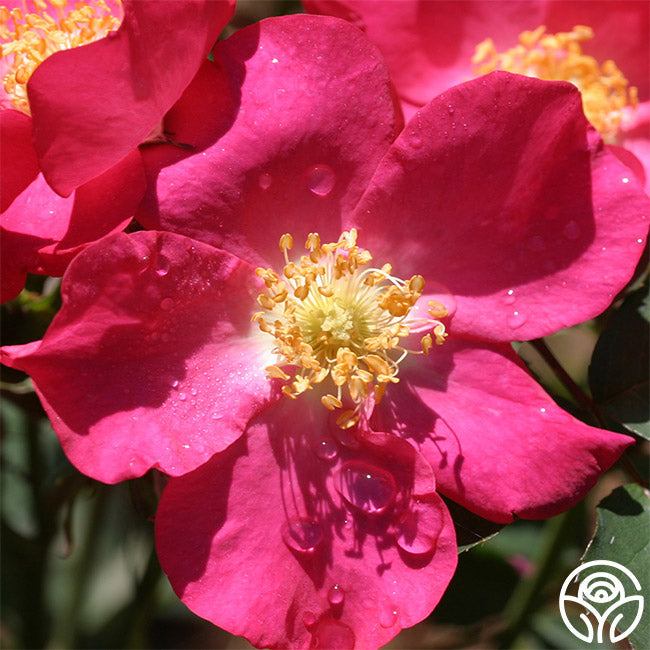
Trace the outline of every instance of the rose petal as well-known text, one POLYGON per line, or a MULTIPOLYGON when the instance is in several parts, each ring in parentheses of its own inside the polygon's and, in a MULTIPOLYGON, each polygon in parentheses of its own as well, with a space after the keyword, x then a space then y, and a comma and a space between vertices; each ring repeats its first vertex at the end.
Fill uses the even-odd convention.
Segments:
POLYGON ((383 54, 400 97, 409 103, 420 107, 448 88, 473 77, 471 58, 477 45, 488 37, 492 38, 498 49, 506 49, 516 45, 518 34, 525 29, 534 29, 543 22, 543 2, 533 0, 501 2, 465 0, 461 2, 456 1, 404 0, 375 0, 371 2, 364 0, 302 0, 308 12, 327 14, 343 18, 362 28, 383 54))
POLYGON ((84 474, 109 483, 140 475, 154 467, 174 476, 191 470, 234 441, 243 431, 248 421, 270 398, 270 386, 263 369, 274 360, 269 350, 249 338, 251 306, 255 304, 252 293, 258 283, 253 268, 225 253, 189 239, 167 233, 141 232, 130 235, 114 234, 80 254, 67 271, 62 287, 63 305, 39 346, 4 347, 4 363, 29 372, 68 457, 84 474))
POLYGON ((34 72, 28 84, 28 95, 33 118, 35 146, 44 175, 55 191, 66 197, 79 186, 109 169, 140 144, 160 122, 165 113, 181 95, 234 11, 234 1, 196 0, 150 0, 143 2, 124 0, 124 20, 117 31, 93 43, 57 53, 46 59, 34 72))
MULTIPOLYGON (((379 62, 379 53, 357 30, 340 20, 300 15, 269 19, 241 30, 215 47, 215 61, 230 81, 230 93, 237 108, 221 124, 207 123, 212 142, 207 146, 205 136, 197 134, 191 98, 184 98, 172 112, 176 141, 197 146, 198 153, 180 160, 177 148, 165 144, 168 155, 151 146, 144 153, 153 189, 138 216, 141 223, 194 236, 258 264, 278 256, 277 241, 284 232, 290 231, 302 242, 310 231, 319 231, 324 238, 337 239, 340 233, 339 215, 353 209, 376 166, 399 128, 387 72, 379 62)), ((215 71, 213 80, 220 90, 225 84, 215 71)))
POLYGON ((648 199, 631 173, 602 144, 582 115, 580 95, 570 84, 549 82, 499 72, 453 88, 426 106, 412 119, 380 165, 350 224, 360 228, 360 240, 379 260, 391 262, 401 278, 416 273, 448 287, 458 303, 452 333, 491 340, 521 340, 539 337, 592 317, 603 311, 632 275, 646 238, 650 211, 648 199))
MULTIPOLYGON (((13 298, 22 289, 26 272, 60 276, 74 256, 91 243, 110 233, 123 230, 130 222, 145 189, 145 180, 139 151, 134 151, 105 173, 80 187, 69 198, 62 198, 51 189, 40 173, 19 193, 0 218, 2 225, 3 301, 13 298), (15 279, 5 284, 5 272, 15 275, 15 279)), ((29 148, 20 150, 28 154, 29 148)))
POLYGON ((507 345, 487 347, 483 344, 448 341, 427 356, 414 361, 400 372, 401 383, 390 387, 375 414, 373 424, 380 430, 391 431, 411 441, 432 464, 440 492, 477 514, 502 524, 513 520, 513 516, 536 519, 547 518, 571 507, 586 495, 603 471, 609 468, 627 446, 635 442, 632 438, 587 426, 560 409, 533 379, 507 345))
POLYGON ((177 593, 191 610, 235 634, 246 636, 256 647, 326 647, 380 647, 402 628, 415 624, 431 611, 447 586, 456 566, 455 534, 449 514, 430 483, 428 492, 413 500, 413 465, 418 454, 392 436, 378 436, 379 447, 365 440, 355 449, 339 446, 331 458, 320 457, 313 446, 319 435, 328 435, 320 403, 307 405, 302 397, 294 402, 285 399, 252 422, 245 437, 196 471, 168 483, 156 516, 157 551, 162 565, 177 593), (412 551, 407 553, 396 545, 397 535, 412 551), (375 507, 387 504, 381 513, 375 507))

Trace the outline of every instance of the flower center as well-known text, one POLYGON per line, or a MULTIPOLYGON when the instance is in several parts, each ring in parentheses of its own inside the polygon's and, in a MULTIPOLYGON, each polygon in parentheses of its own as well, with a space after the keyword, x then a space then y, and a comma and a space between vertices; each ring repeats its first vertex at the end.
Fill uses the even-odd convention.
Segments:
MULTIPOLYGON (((30 115, 26 85, 35 69, 47 58, 54 53, 96 41, 119 27, 122 18, 114 16, 104 0, 91 0, 87 2, 77 2, 72 9, 68 4, 68 0, 48 0, 56 19, 47 12, 48 4, 43 0, 33 0, 35 13, 25 13, 18 8, 9 9, 4 6, 0 6, 1 69, 3 74, 3 85, 13 108, 30 115)), ((115 0, 120 8, 122 0, 115 0)))
POLYGON ((601 66, 593 57, 583 54, 580 42, 594 37, 592 29, 586 26, 577 26, 570 32, 547 34, 544 25, 533 31, 524 31, 519 36, 519 44, 506 52, 498 53, 492 39, 486 39, 477 46, 472 62, 475 66, 474 74, 483 75, 498 69, 548 80, 570 81, 581 91, 585 115, 606 141, 611 143, 615 140, 625 116, 624 109, 628 106, 635 108, 638 101, 637 88, 628 86, 628 81, 612 60, 605 61, 601 66))
POLYGON ((308 255, 301 256, 299 263, 290 261, 288 251, 294 246, 291 234, 282 235, 279 244, 286 260, 281 276, 271 269, 258 268, 255 273, 265 281, 266 289, 256 298, 263 310, 254 314, 253 319, 262 331, 271 335, 275 342, 274 351, 283 359, 279 364, 266 368, 270 377, 291 381, 282 387, 283 393, 293 399, 318 385, 327 386, 320 402, 329 410, 342 409, 344 401, 354 406, 344 411, 336 421, 340 427, 347 428, 357 423, 361 404, 371 393, 379 402, 389 383, 398 383, 399 365, 408 354, 427 354, 434 343, 442 344, 446 337, 445 327, 438 319, 447 316, 447 309, 440 303, 430 300, 427 318, 414 318, 412 313, 424 287, 424 279, 418 274, 406 281, 391 275, 391 266, 371 267, 372 254, 356 246, 357 232, 353 229, 343 233, 337 242, 322 244, 318 233, 310 233, 305 244, 308 255), (406 336, 429 329, 421 338, 421 350, 409 350, 401 344, 406 336), (290 376, 281 366, 295 366, 290 376))

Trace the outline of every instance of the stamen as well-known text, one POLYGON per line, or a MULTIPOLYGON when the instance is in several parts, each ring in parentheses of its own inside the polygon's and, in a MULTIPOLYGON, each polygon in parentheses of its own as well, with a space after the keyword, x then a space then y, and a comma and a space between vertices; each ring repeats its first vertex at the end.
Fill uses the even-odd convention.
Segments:
POLYGON ((638 96, 636 87, 628 87, 628 81, 613 61, 607 60, 601 66, 596 59, 583 53, 580 42, 594 37, 592 29, 578 24, 571 32, 562 32, 555 34, 547 34, 544 25, 533 31, 526 31, 519 35, 519 44, 505 52, 499 53, 491 39, 487 39, 477 45, 472 61, 476 75, 483 75, 498 69, 547 80, 570 81, 581 91, 584 111, 587 118, 608 143, 614 142, 624 119, 626 107, 636 108, 638 96))
POLYGON ((271 269, 257 268, 256 273, 265 283, 265 290, 257 296, 257 302, 264 311, 256 312, 252 318, 261 330, 274 338, 274 351, 283 359, 266 369, 269 377, 289 382, 282 387, 283 394, 294 399, 328 379, 331 393, 326 386, 320 402, 329 410, 341 409, 347 401, 355 407, 343 412, 336 421, 341 428, 349 428, 358 422, 361 405, 372 394, 378 402, 383 397, 387 384, 399 382, 399 365, 408 354, 428 353, 434 342, 441 345, 446 336, 445 327, 438 319, 447 315, 447 310, 441 303, 429 301, 429 318, 409 318, 424 289, 425 280, 418 274, 405 281, 391 275, 391 265, 385 264, 380 268, 368 268, 373 256, 357 246, 357 231, 352 229, 343 233, 338 241, 323 244, 318 233, 310 233, 305 243, 309 255, 301 255, 299 263, 289 260, 288 252, 293 246, 293 237, 287 233, 280 238, 279 245, 285 259, 282 277, 271 269), (422 339, 422 350, 408 350, 399 344, 416 329, 427 327, 431 330, 422 339), (284 364, 297 367, 291 376, 281 368, 284 364))
MULTIPOLYGON (((24 113, 30 114, 26 85, 34 71, 43 61, 56 52, 76 47, 98 40, 118 28, 121 22, 121 16, 114 16, 104 0, 90 0, 86 2, 77 2, 71 7, 66 0, 49 0, 51 8, 55 10, 57 19, 52 18, 47 12, 48 6, 45 0, 34 0, 35 13, 24 13, 16 7, 10 11, 4 6, 0 6, 0 31, 2 68, 6 71, 3 80, 4 89, 9 97, 11 107, 24 113)), ((120 8, 122 1, 116 0, 120 8)))

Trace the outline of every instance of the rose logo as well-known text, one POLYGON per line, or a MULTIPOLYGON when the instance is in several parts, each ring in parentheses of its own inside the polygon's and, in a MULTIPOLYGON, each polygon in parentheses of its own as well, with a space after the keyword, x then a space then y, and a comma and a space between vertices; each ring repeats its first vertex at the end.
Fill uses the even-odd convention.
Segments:
POLYGON ((596 637, 597 643, 603 643, 604 623, 610 622, 609 638, 614 644, 633 632, 642 617, 644 599, 639 593, 642 587, 636 577, 625 567, 615 562, 603 560, 584 563, 570 573, 563 584, 559 599, 560 613, 565 624, 572 634, 590 644, 596 637), (566 606, 569 602, 579 604, 586 612, 580 612, 580 618, 586 626, 586 631, 579 631, 567 617, 566 606), (581 580, 577 595, 573 596, 566 593, 572 581, 579 579, 579 575, 581 580), (597 624, 596 631, 591 617, 587 614, 592 614, 597 624))

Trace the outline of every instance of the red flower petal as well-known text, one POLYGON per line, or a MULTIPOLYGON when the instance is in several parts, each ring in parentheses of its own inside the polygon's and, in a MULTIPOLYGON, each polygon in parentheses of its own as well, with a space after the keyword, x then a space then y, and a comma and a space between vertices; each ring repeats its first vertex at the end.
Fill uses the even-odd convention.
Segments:
POLYGON ((379 167, 351 222, 360 228, 360 239, 379 261, 389 260, 400 277, 421 273, 427 281, 441 282, 456 296, 457 308, 451 332, 476 338, 506 340, 535 338, 588 319, 603 311, 628 280, 643 249, 650 211, 648 199, 629 170, 605 149, 582 115, 580 95, 570 84, 541 81, 501 72, 452 88, 420 111, 409 123, 379 167))
POLYGON ((191 470, 234 441, 242 433, 250 417, 269 399, 269 385, 263 369, 273 361, 270 353, 245 338, 251 328, 250 311, 257 279, 248 264, 193 240, 165 233, 142 232, 131 235, 115 234, 80 254, 69 268, 62 286, 63 306, 39 345, 4 347, 4 363, 29 372, 68 457, 84 474, 109 483, 140 475, 154 467, 174 476, 191 470))
POLYGON ((117 31, 93 43, 53 54, 36 69, 28 84, 29 100, 34 123, 34 140, 41 167, 48 182, 60 195, 67 196, 77 187, 109 169, 140 144, 161 121, 165 113, 181 95, 232 14, 234 1, 196 0, 149 0, 145 2, 125 0, 123 22, 117 31))
POLYGON ((519 33, 525 29, 534 29, 543 23, 544 1, 531 0, 499 2, 480 0, 449 1, 437 0, 373 0, 302 0, 309 12, 327 14, 343 18, 362 28, 383 54, 400 97, 408 103, 421 106, 448 88, 474 77, 471 60, 477 44, 489 37, 493 39, 498 49, 506 49, 515 45, 519 33))
POLYGON ((294 402, 284 399, 252 422, 245 437, 196 471, 168 482, 156 516, 157 552, 175 590, 190 609, 235 634, 246 636, 257 647, 321 648, 380 647, 400 630, 421 620, 436 606, 454 571, 457 560, 454 529, 446 508, 434 491, 430 467, 428 481, 415 477, 416 465, 426 465, 414 449, 393 436, 379 435, 358 443, 357 449, 335 445, 327 429, 321 406, 302 397, 294 402), (333 446, 326 457, 317 448, 324 435, 333 446))
POLYGON ((4 211, 11 203, 36 177, 39 173, 38 163, 35 152, 31 143, 31 119, 22 113, 12 110, 2 110, 0 116, 0 212, 4 211))
POLYGON ((627 446, 635 442, 632 438, 587 426, 560 409, 529 375, 510 347, 447 341, 444 345, 400 371, 401 383, 390 387, 376 411, 374 424, 378 429, 397 433, 417 446, 434 467, 439 491, 481 516, 502 523, 512 521, 513 515, 534 519, 550 517, 571 507, 585 496, 603 471, 609 468, 627 446))
MULTIPOLYGON (((23 287, 26 272, 60 276, 74 256, 91 243, 110 233, 123 230, 130 222, 145 189, 145 180, 139 151, 133 151, 119 163, 103 174, 80 187, 69 198, 62 198, 51 189, 40 174, 22 190, 0 217, 3 233, 1 242, 3 271, 2 302, 16 296, 23 287), (5 273, 16 277, 7 283, 5 273)), ((28 156, 31 146, 21 147, 21 153, 28 156)))
POLYGON ((340 233, 340 215, 353 209, 378 163, 399 128, 387 73, 379 62, 379 53, 356 29, 337 19, 299 15, 268 19, 236 33, 215 47, 215 59, 220 69, 207 72, 170 113, 177 142, 197 146, 187 157, 171 144, 147 148, 144 153, 153 190, 137 218, 145 225, 187 234, 230 251, 257 264, 276 254, 279 235, 290 230, 299 242, 311 231, 318 231, 326 239, 337 239, 340 233), (196 132, 197 101, 207 95, 214 103, 228 89, 232 110, 218 122, 207 121, 204 134, 196 132), (229 91, 220 71, 224 70, 230 85, 229 91))

